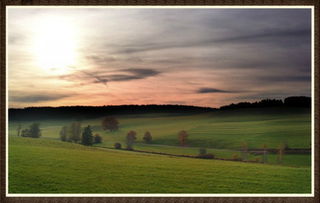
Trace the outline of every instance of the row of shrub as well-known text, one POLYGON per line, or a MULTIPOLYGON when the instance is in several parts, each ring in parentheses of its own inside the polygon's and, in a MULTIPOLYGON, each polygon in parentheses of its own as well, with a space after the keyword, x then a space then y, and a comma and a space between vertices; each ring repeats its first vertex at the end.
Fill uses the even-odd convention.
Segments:
POLYGON ((60 138, 62 141, 78 143, 80 142, 81 144, 89 146, 93 144, 102 143, 102 137, 98 134, 93 135, 92 129, 91 129, 90 125, 89 125, 82 130, 80 122, 73 122, 75 123, 71 123, 71 125, 67 126, 63 126, 61 130, 60 131, 60 138))
POLYGON ((41 137, 41 135, 40 124, 38 123, 34 123, 30 125, 29 128, 24 129, 23 130, 21 125, 18 125, 17 132, 18 136, 27 137, 37 138, 41 137))

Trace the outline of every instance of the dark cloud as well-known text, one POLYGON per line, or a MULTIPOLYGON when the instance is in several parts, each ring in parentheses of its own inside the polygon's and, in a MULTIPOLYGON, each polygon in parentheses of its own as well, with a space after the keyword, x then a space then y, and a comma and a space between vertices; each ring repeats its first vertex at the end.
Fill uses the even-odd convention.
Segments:
POLYGON ((90 77, 95 79, 95 81, 93 82, 97 83, 101 83, 105 85, 106 87, 107 85, 107 83, 109 80, 96 74, 85 71, 81 71, 81 72, 90 77))
POLYGON ((209 93, 239 93, 239 91, 232 91, 219 89, 213 88, 201 88, 199 89, 195 92, 204 94, 209 93))
POLYGON ((160 74, 161 72, 152 69, 132 68, 130 69, 122 69, 114 71, 95 71, 97 72, 91 71, 93 72, 85 71, 80 71, 77 73, 75 73, 67 75, 59 76, 60 79, 75 81, 88 81, 92 83, 101 83, 105 85, 109 82, 117 82, 135 80, 142 79, 160 74))
POLYGON ((174 42, 157 44, 158 43, 140 43, 136 45, 128 45, 118 49, 117 53, 124 54, 128 54, 149 51, 154 51, 167 49, 178 48, 185 48, 200 47, 211 46, 215 44, 226 44, 235 43, 239 44, 250 43, 268 43, 270 46, 270 43, 279 46, 296 46, 307 41, 311 41, 311 32, 310 28, 308 29, 280 30, 265 30, 261 32, 250 34, 242 35, 244 34, 239 34, 232 36, 221 38, 216 38, 200 40, 189 41, 185 41, 178 43, 174 42))
POLYGON ((45 93, 43 94, 34 94, 26 95, 14 96, 10 96, 10 101, 13 102, 29 103, 32 102, 36 103, 38 102, 53 101, 61 99, 68 97, 70 97, 70 95, 55 94, 53 95, 45 95, 45 93))
POLYGON ((277 82, 310 82, 311 80, 311 75, 302 75, 298 76, 282 75, 276 75, 278 76, 272 75, 274 76, 258 76, 256 79, 261 82, 268 82, 272 83, 277 82))

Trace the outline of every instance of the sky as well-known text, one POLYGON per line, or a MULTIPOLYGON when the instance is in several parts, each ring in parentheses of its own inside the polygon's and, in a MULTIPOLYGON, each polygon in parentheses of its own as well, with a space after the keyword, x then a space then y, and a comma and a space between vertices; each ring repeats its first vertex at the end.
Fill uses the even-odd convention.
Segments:
POLYGON ((243 101, 255 101, 267 98, 283 99, 289 96, 311 96, 311 9, 282 9, 190 8, 114 8, 98 7, 94 8, 74 7, 68 8, 32 7, 28 8, 10 7, 7 12, 7 49, 8 95, 10 108, 18 108, 34 106, 58 106, 87 105, 91 106, 133 104, 173 104, 215 107, 243 101))

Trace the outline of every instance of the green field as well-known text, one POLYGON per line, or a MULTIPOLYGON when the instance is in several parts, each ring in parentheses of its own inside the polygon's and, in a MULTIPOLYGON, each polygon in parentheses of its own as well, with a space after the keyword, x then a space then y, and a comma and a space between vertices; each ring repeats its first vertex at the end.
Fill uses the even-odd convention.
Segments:
POLYGON ((139 153, 121 150, 106 150, 82 146, 78 144, 68 143, 47 139, 40 139, 16 137, 10 137, 9 144, 9 193, 311 193, 311 171, 309 167, 290 167, 228 161, 207 160, 164 156, 139 153))
MULTIPOLYGON (((102 118, 81 121, 83 127, 88 125, 92 127, 94 134, 99 133, 103 138, 103 143, 88 147, 76 144, 59 141, 59 131, 63 125, 69 125, 74 119, 19 122, 9 121, 9 193, 152 193, 309 193, 311 186, 311 154, 285 154, 282 163, 277 163, 277 154, 269 154, 267 164, 185 158, 125 151, 112 149, 115 142, 120 142, 125 148, 125 137, 128 131, 136 130, 138 137, 133 149, 154 152, 161 152, 176 155, 197 155, 200 148, 206 148, 209 153, 213 153, 215 157, 229 159, 236 155, 241 156, 240 150, 243 143, 247 144, 249 149, 260 148, 265 144, 269 148, 276 148, 281 144, 285 143, 291 148, 310 148, 311 140, 311 117, 310 110, 302 108, 292 109, 271 108, 267 110, 261 109, 242 109, 199 114, 146 114, 117 116, 121 128, 115 132, 103 131, 101 125, 102 118), (42 132, 42 137, 38 139, 17 137, 16 129, 19 123, 24 129, 33 122, 39 122, 42 132), (186 130, 189 134, 187 145, 183 147, 179 146, 177 135, 180 130, 186 130), (149 144, 144 143, 142 138, 146 130, 152 133, 153 141, 149 144)), ((261 156, 249 155, 249 160, 261 159, 261 156)))

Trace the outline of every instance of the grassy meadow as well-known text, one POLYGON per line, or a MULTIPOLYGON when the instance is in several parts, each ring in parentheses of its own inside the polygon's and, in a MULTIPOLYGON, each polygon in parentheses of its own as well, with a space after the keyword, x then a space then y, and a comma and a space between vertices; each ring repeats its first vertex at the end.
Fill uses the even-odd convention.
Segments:
MULTIPOLYGON (((281 144, 285 143, 291 148, 310 148, 311 138, 311 119, 310 110, 302 108, 292 109, 271 108, 267 109, 245 109, 218 111, 212 113, 190 114, 144 114, 115 116, 119 121, 119 130, 114 132, 104 131, 101 126, 102 118, 81 120, 82 128, 90 124, 94 134, 98 133, 102 136, 103 142, 90 147, 59 141, 59 133, 61 127, 75 121, 71 119, 53 120, 38 120, 21 122, 9 121, 9 193, 309 193, 311 189, 311 154, 285 154, 282 163, 277 163, 277 154, 268 154, 267 164, 229 161, 196 159, 144 153, 113 149, 114 142, 120 142, 125 148, 125 137, 128 131, 133 130, 137 132, 137 139, 133 149, 154 152, 160 152, 175 155, 197 155, 200 148, 206 148, 208 153, 214 154, 216 158, 223 158, 230 159, 235 156, 241 156, 240 150, 243 143, 247 144, 249 149, 262 148, 263 144, 270 148, 276 148, 281 144), (40 139, 17 137, 16 129, 19 123, 26 129, 32 122, 39 122, 42 134, 40 139), (186 130, 189 135, 186 146, 179 146, 177 133, 181 130, 186 130), (146 131, 152 132, 152 141, 149 145, 141 139, 146 131)), ((250 154, 248 160, 256 160, 262 156, 250 154)))
POLYGON ((10 137, 9 154, 9 193, 16 193, 309 193, 311 189, 311 171, 309 167, 290 167, 226 161, 196 159, 164 156, 119 150, 100 149, 71 143, 64 143, 56 140, 15 137, 10 137))

